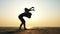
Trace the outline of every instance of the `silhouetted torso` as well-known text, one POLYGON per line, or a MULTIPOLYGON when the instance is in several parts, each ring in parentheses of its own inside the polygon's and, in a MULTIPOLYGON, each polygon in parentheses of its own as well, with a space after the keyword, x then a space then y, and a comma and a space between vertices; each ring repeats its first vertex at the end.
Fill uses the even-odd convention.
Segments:
POLYGON ((31 15, 33 14, 29 13, 23 13, 19 15, 19 19, 20 18, 26 17, 31 18, 31 15))
POLYGON ((19 15, 19 18, 26 17, 31 18, 31 14, 32 15, 29 11, 32 11, 30 10, 26 8, 25 7, 25 12, 19 15))

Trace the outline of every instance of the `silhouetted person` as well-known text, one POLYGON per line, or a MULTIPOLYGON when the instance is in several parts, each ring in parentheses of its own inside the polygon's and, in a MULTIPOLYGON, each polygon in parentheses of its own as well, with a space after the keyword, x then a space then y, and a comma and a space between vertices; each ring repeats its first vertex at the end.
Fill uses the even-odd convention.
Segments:
POLYGON ((26 29, 25 22, 25 21, 23 17, 31 18, 31 14, 32 15, 29 11, 34 11, 34 7, 32 7, 29 9, 25 8, 25 12, 19 15, 18 17, 22 23, 21 24, 19 28, 20 31, 23 24, 24 28, 25 29, 26 29))

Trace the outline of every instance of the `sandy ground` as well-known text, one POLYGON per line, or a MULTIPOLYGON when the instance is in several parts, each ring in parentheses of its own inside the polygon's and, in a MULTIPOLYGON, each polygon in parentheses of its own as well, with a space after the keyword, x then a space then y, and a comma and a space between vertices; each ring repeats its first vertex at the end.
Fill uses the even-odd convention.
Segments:
POLYGON ((35 28, 24 30, 19 31, 18 28, 14 27, 0 27, 0 34, 60 34, 60 28, 51 28, 53 27, 47 28, 35 28))

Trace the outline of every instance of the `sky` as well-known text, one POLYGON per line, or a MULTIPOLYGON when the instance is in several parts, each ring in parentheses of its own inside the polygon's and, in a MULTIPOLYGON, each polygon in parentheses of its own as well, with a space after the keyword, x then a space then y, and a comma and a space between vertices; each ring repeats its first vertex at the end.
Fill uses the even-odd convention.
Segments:
POLYGON ((22 22, 18 19, 18 15, 24 12, 24 8, 26 7, 27 8, 31 8, 32 6, 35 7, 35 11, 31 11, 32 15, 30 19, 26 17, 22 17, 25 19, 26 23, 26 27, 60 27, 60 0, 0 0, 0 27, 7 27, 5 26, 10 27, 19 27, 21 23, 22 22))

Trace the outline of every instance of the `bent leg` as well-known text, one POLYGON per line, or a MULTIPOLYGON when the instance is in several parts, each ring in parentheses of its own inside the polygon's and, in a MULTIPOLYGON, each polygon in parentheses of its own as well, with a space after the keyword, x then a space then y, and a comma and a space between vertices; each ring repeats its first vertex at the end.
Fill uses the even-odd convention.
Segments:
POLYGON ((26 31, 26 25, 24 21, 24 28, 26 31))
POLYGON ((20 31, 23 24, 22 22, 19 28, 20 31))
POLYGON ((25 30, 26 28, 26 26, 24 18, 22 22, 22 23, 24 27, 25 30))
POLYGON ((23 24, 24 26, 24 30, 26 28, 25 25, 25 20, 22 18, 20 18, 21 22, 22 22, 19 28, 20 31, 22 26, 23 24))

